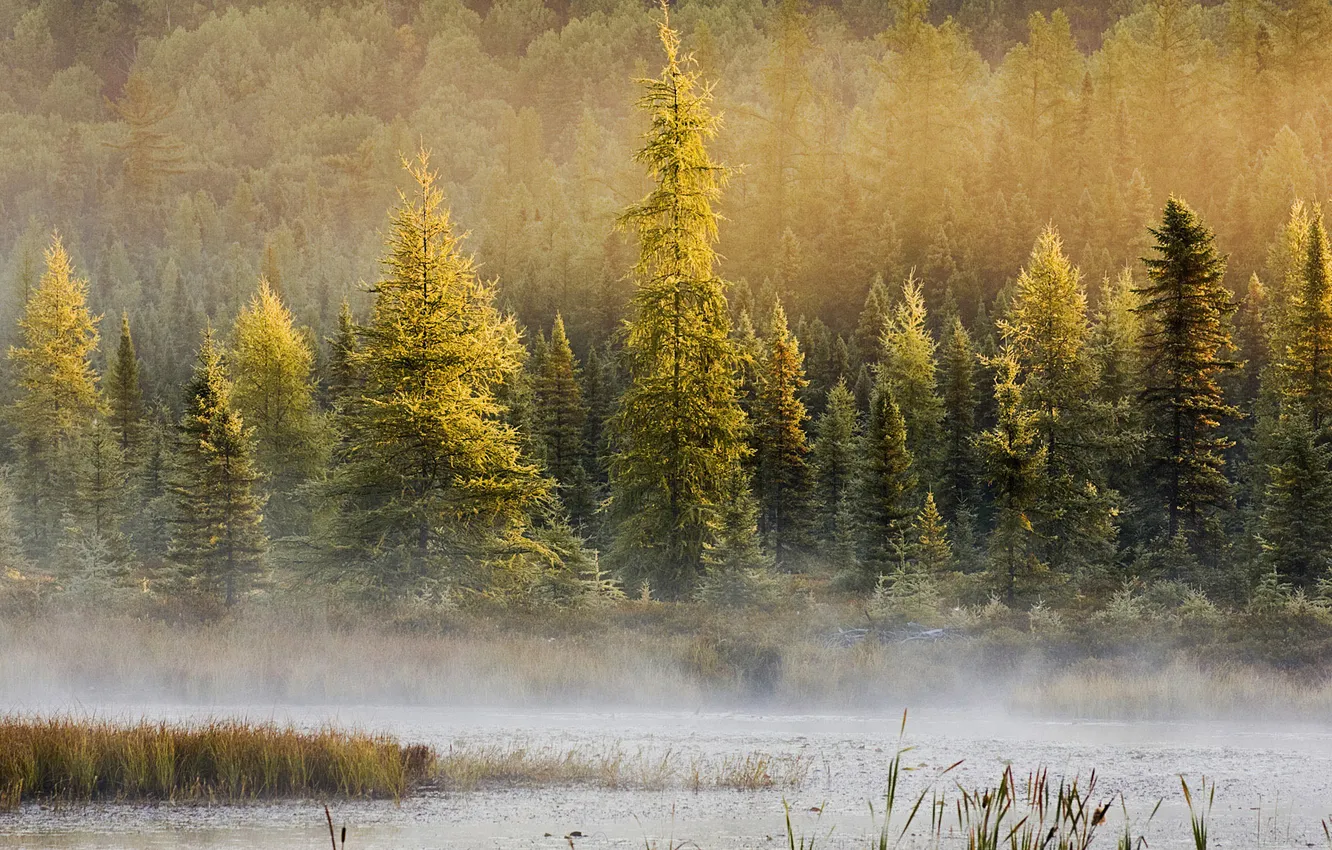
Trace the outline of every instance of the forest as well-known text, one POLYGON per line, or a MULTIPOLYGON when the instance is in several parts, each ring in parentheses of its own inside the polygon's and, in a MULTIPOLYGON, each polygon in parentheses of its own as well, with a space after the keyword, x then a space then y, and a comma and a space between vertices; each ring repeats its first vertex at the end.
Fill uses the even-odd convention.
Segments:
POLYGON ((997 604, 1040 613, 1152 594, 1197 612, 1279 599, 1332 605, 1332 257, 1322 211, 1332 164, 1332 7, 1324 0, 1129 0, 1113 3, 743 0, 430 0, 371 3, 0 0, 0 306, 1 378, 0 605, 28 609, 57 601, 217 615, 253 599, 323 593, 367 604, 572 606, 628 598, 760 607, 802 592, 936 608, 997 604))

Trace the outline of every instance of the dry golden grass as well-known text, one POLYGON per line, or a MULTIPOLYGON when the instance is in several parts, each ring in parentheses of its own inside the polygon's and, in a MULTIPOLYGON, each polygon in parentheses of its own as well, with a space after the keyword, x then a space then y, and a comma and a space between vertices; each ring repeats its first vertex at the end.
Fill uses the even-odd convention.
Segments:
POLYGON ((214 800, 239 801, 271 797, 322 795, 400 798, 432 770, 433 754, 425 747, 404 747, 392 738, 327 729, 311 733, 273 725, 222 721, 191 725, 146 722, 130 725, 72 718, 28 719, 9 716, 0 720, 0 802, 9 807, 27 799, 88 800, 214 800))

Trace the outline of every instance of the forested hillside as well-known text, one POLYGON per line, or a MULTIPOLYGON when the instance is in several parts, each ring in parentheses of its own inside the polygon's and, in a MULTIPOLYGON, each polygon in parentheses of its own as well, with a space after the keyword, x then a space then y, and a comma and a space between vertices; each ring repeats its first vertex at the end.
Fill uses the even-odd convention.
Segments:
POLYGON ((12 599, 144 597, 218 607, 317 585, 367 599, 570 601, 622 592, 743 604, 782 595, 797 572, 839 592, 1017 606, 1108 598, 1134 577, 1237 603, 1282 585, 1321 595, 1332 559, 1332 264, 1319 202, 1328 198, 1332 117, 1332 8, 1324 0, 1118 3, 689 0, 664 11, 633 0, 193 4, 0 0, 0 339, 4 344, 4 594, 12 599))

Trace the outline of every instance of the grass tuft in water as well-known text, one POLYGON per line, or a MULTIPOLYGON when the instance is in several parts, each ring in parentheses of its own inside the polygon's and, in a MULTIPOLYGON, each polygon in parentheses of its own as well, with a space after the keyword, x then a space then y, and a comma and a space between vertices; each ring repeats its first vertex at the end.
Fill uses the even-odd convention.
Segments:
POLYGON ((26 800, 221 800, 231 802, 265 798, 328 795, 400 799, 432 771, 435 755, 428 747, 404 746, 390 737, 329 729, 307 732, 275 725, 225 721, 196 724, 141 723, 124 725, 103 721, 69 718, 32 719, 0 717, 0 804, 10 808, 26 800))

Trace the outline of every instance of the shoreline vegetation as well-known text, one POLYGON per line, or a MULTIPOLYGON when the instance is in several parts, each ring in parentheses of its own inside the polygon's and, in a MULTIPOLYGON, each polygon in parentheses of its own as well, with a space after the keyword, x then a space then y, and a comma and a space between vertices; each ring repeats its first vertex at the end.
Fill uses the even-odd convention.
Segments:
POLYGON ((1327 613, 1294 607, 1260 615, 1231 610, 1202 621, 1139 601, 1112 617, 1097 611, 1057 627, 1029 613, 995 610, 955 612, 939 623, 945 639, 916 641, 915 621, 883 619, 855 644, 838 642, 867 616, 862 608, 807 602, 773 610, 742 612, 698 606, 629 601, 590 611, 427 612, 400 610, 373 617, 339 608, 250 609, 243 615, 203 624, 51 610, 38 617, 0 618, 0 687, 22 705, 64 705, 72 699, 95 704, 385 704, 465 707, 553 705, 624 709, 675 706, 724 709, 877 712, 911 706, 967 707, 1038 717, 1110 720, 1239 719, 1258 716, 1303 722, 1332 722, 1332 687, 1317 658, 1332 634, 1327 613))
POLYGON ((531 747, 519 742, 500 744, 452 743, 445 753, 421 744, 405 744, 392 737, 329 727, 311 731, 273 724, 221 719, 195 723, 141 721, 129 723, 75 716, 25 717, 0 717, 0 810, 12 809, 25 802, 196 802, 236 804, 274 798, 360 798, 401 800, 416 791, 464 792, 486 787, 591 786, 607 789, 798 789, 804 784, 812 763, 805 757, 754 752, 711 759, 624 749, 616 743, 593 747, 531 747))
POLYGON ((145 800, 241 802, 269 798, 322 795, 400 799, 433 768, 434 754, 428 747, 403 745, 391 737, 331 729, 304 731, 275 725, 219 720, 200 724, 140 723, 128 724, 69 716, 45 718, 0 717, 0 807, 11 808, 26 800, 83 801, 136 801, 145 800))

